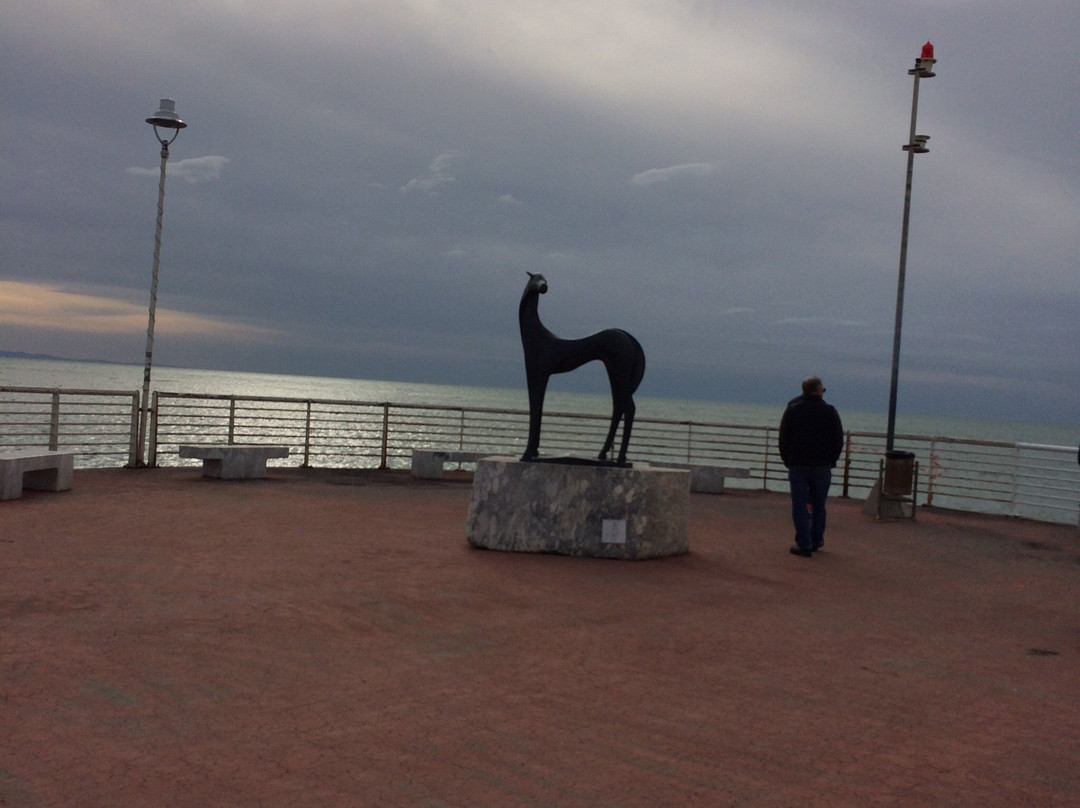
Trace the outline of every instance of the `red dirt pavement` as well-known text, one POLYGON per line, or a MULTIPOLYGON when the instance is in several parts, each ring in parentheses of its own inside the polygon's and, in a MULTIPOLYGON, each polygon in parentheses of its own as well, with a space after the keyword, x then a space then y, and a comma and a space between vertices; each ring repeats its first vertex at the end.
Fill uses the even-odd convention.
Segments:
POLYGON ((754 492, 691 496, 690 555, 638 563, 471 550, 463 537, 469 494, 467 478, 418 483, 405 473, 272 470, 268 480, 223 483, 184 469, 77 471, 70 493, 33 492, 0 505, 0 807, 52 806, 461 806, 615 808, 670 806, 1078 806, 1080 802, 1080 542, 1077 528, 921 509, 916 522, 879 522, 860 513, 860 503, 831 499, 826 549, 810 560, 793 556, 786 496, 754 492))

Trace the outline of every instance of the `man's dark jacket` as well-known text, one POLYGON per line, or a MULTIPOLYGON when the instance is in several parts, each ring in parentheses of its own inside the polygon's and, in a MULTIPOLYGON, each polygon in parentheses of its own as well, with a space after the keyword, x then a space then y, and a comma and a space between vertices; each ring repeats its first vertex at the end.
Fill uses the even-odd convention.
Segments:
POLYGON ((779 451, 785 466, 834 466, 842 453, 844 444, 843 428, 836 408, 828 404, 819 395, 802 395, 789 402, 781 420, 779 435, 779 451))

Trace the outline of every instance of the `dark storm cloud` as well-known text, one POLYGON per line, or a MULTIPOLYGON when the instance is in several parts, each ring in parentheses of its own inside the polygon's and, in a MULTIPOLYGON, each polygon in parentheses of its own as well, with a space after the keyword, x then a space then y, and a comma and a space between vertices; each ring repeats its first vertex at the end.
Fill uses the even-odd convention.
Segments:
POLYGON ((159 151, 143 119, 167 96, 190 125, 172 147, 166 198, 159 307, 203 324, 200 334, 161 327, 154 359, 166 364, 506 385, 521 384, 515 314, 525 270, 545 272, 552 285, 541 312, 553 330, 571 336, 613 324, 633 330, 648 347, 650 393, 741 399, 779 395, 810 370, 831 376, 851 407, 883 410, 890 362, 912 66, 926 38, 937 46, 937 78, 922 82, 918 132, 931 135, 930 153, 916 158, 902 365, 902 401, 952 411, 1073 420, 1080 331, 1078 105, 1075 3, 899 2, 872 8, 856 2, 338 3, 97 4, 15 0, 0 13, 5 80, 0 132, 5 142, 1 281, 37 287, 59 321, 77 300, 116 300, 114 332, 91 334, 16 323, 13 294, 0 293, 0 348, 131 361, 141 358, 142 338, 125 307, 146 302, 159 151))

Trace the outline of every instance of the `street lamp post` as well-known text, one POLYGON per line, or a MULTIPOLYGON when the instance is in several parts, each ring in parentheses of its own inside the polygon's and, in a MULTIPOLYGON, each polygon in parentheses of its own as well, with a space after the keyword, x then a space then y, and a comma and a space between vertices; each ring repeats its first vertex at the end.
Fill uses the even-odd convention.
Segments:
POLYGON ((927 142, 930 136, 916 135, 916 126, 920 78, 934 77, 933 67, 936 61, 932 44, 928 40, 923 47, 921 55, 916 61, 915 67, 907 72, 914 77, 913 95, 909 139, 902 149, 908 152, 897 291, 889 405, 888 416, 886 453, 893 451, 894 446, 898 380, 907 250, 914 158, 915 153, 928 153, 927 142))
POLYGON ((175 111, 175 102, 170 99, 160 99, 160 109, 145 121, 153 127, 154 134, 161 146, 160 159, 160 171, 154 251, 143 381, 137 454, 137 461, 141 466, 146 464, 147 431, 150 411, 150 384, 157 298, 166 169, 166 165, 169 154, 168 146, 175 140, 181 130, 187 126, 175 111), (159 129, 172 133, 170 137, 163 136, 159 129))

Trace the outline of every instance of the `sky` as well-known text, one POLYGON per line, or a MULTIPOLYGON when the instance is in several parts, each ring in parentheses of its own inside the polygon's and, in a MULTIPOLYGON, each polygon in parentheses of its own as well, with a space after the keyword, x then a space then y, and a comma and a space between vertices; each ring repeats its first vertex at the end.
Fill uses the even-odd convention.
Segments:
MULTIPOLYGON (((648 367, 638 395, 754 403, 782 402, 797 394, 801 378, 818 373, 840 408, 885 412, 889 396, 913 80, 908 73, 928 39, 935 47, 936 76, 919 82, 917 134, 929 135, 929 153, 914 157, 898 394, 899 412, 1074 423, 1080 418, 1080 150, 1080 5, 1074 1, 656 0, 258 0, 5 0, 0 21, 0 350, 143 365, 161 150, 145 120, 169 97, 188 126, 169 148, 153 363, 166 366, 520 388, 526 381, 515 312, 529 272, 545 274, 551 291, 540 300, 541 319, 558 336, 579 337, 610 326, 631 331, 644 346, 648 367)), ((597 363, 552 381, 553 389, 605 392, 603 369, 597 363)))

